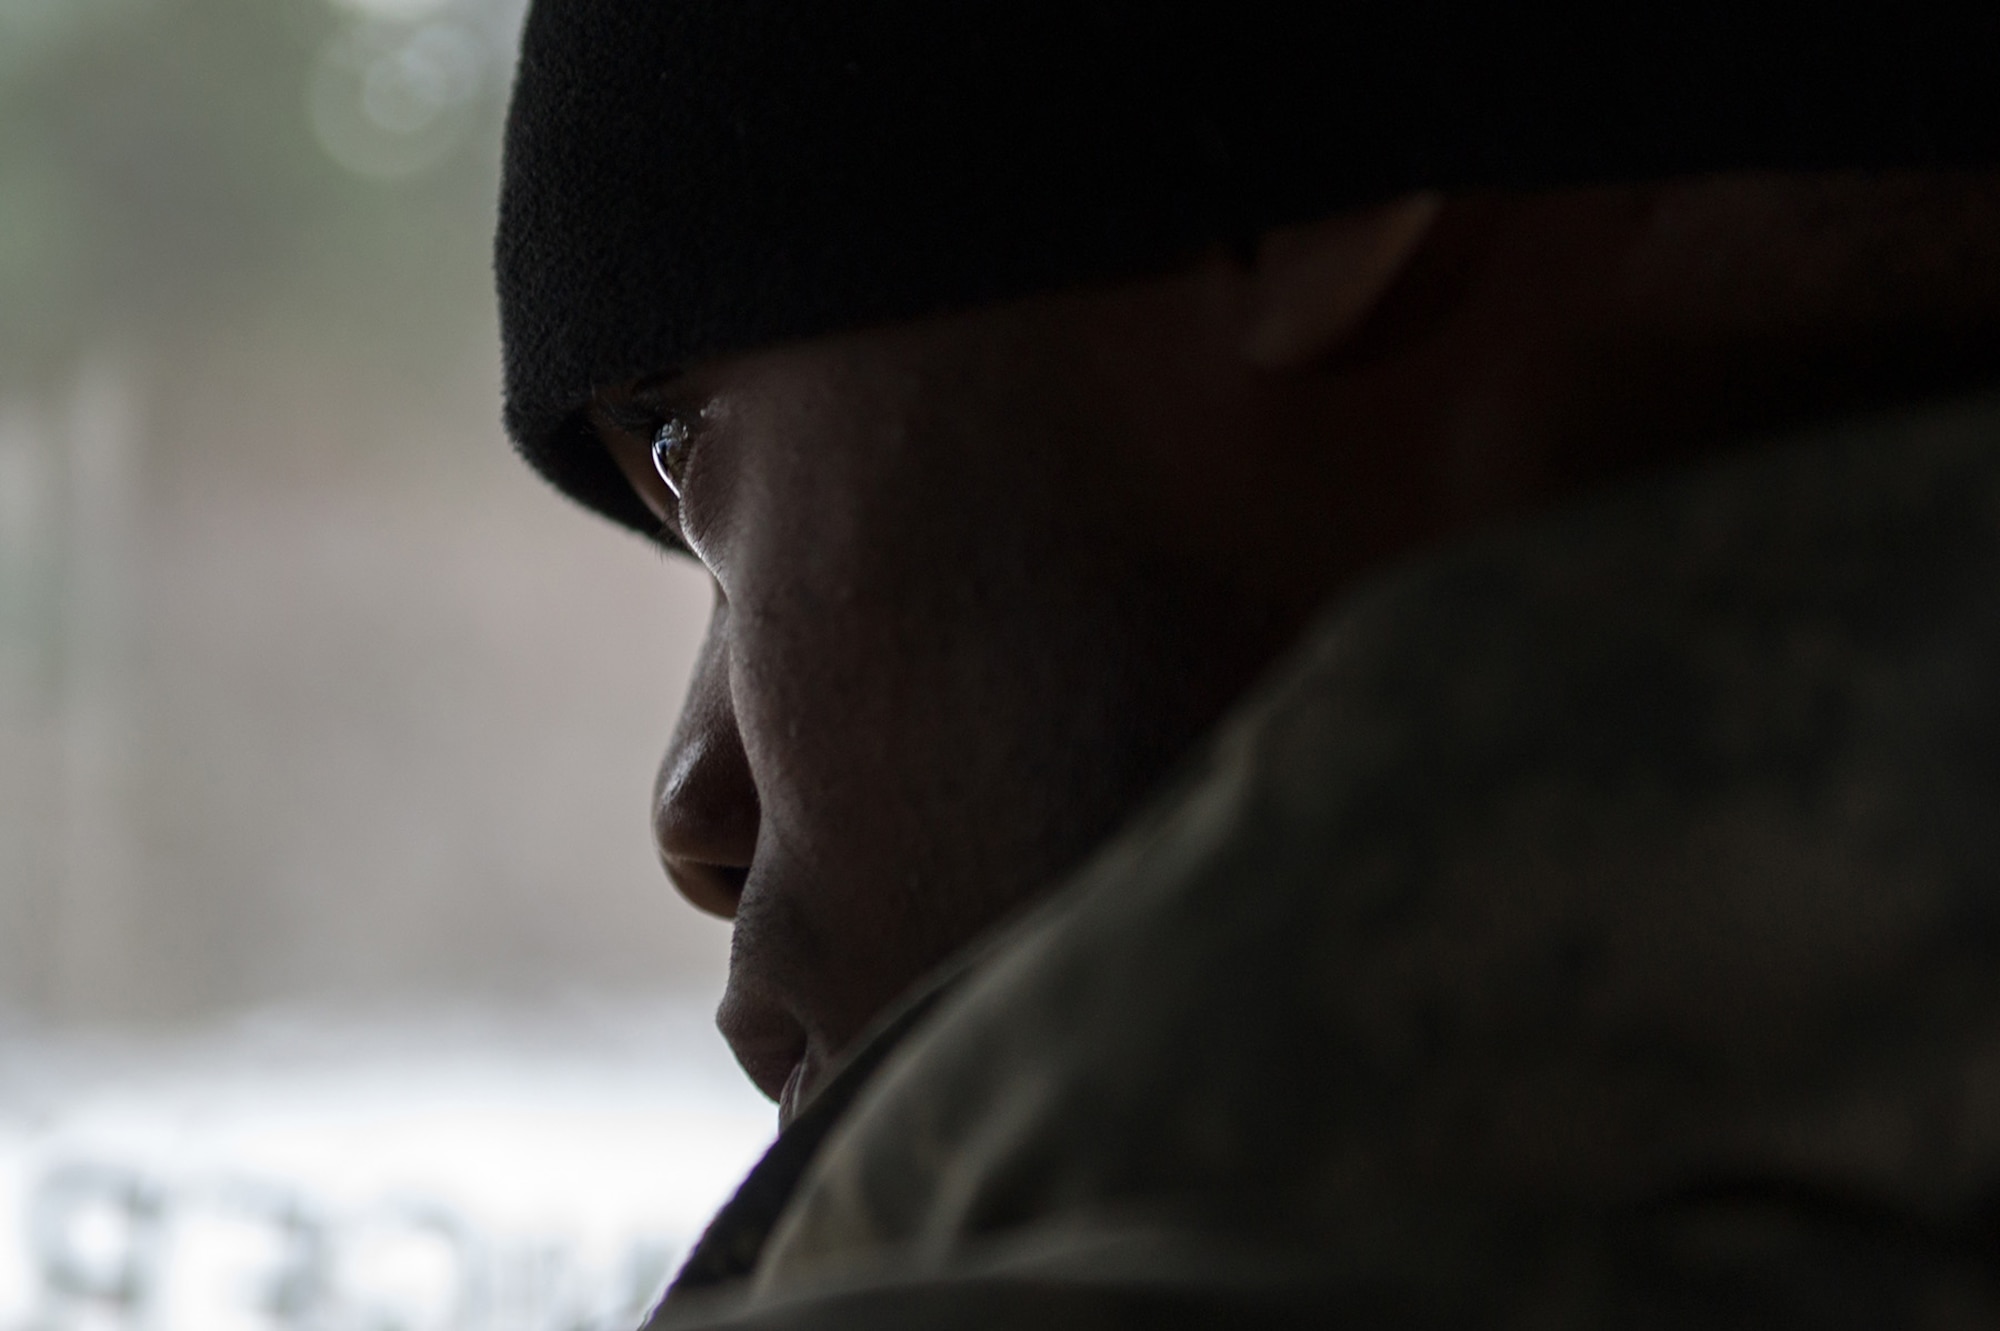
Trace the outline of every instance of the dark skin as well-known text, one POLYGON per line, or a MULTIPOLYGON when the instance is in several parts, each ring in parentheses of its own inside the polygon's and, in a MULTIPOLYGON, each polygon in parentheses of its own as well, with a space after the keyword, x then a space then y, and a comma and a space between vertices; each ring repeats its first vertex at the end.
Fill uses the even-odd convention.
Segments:
POLYGON ((882 1011, 958 948, 1051 887, 1117 825, 1332 599, 1383 564, 1703 450, 1744 430, 1783 426, 1976 377, 1992 365, 2000 287, 1983 239, 2000 215, 1982 184, 1964 228, 1887 197, 1878 183, 1750 179, 1505 199, 1415 199, 1269 236, 1252 262, 1220 254, 1159 278, 1053 294, 705 362, 677 375, 601 390, 597 429, 639 494, 714 575, 715 614, 655 792, 655 831, 668 875, 693 904, 736 921, 731 979, 717 1020, 752 1079, 790 1114, 882 1011), (678 501, 655 471, 647 441, 669 417, 692 426, 678 501), (1886 277, 1857 234, 1894 259, 1886 277))

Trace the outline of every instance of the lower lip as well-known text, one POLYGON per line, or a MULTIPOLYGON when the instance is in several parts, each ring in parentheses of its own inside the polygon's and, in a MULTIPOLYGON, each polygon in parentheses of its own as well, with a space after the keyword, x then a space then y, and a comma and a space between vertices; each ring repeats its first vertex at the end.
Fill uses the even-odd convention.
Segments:
POLYGON ((779 1126, 781 1131, 791 1123, 800 1105, 807 1058, 802 1054, 790 1071, 779 1099, 779 1126))

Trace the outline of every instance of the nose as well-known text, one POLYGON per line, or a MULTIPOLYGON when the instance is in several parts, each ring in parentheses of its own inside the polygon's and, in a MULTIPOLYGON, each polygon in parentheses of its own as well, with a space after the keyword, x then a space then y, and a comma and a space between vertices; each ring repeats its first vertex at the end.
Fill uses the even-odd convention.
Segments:
POLYGON ((756 847, 760 813, 758 796, 739 733, 729 683, 726 603, 719 598, 694 669, 683 709, 660 767, 654 793, 653 826, 661 861, 677 890, 698 909, 725 918, 734 918, 756 847))

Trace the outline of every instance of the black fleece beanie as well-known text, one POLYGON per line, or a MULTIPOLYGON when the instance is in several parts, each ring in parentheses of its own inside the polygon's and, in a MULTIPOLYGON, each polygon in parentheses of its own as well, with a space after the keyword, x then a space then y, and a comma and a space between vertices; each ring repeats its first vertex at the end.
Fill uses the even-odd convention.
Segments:
POLYGON ((1212 247, 1414 189, 1543 188, 1744 169, 1878 168, 1988 164, 2000 143, 2000 4, 1990 0, 1824 0, 1812 6, 1739 0, 1607 0, 1571 5, 1429 0, 1325 0, 1321 4, 1200 0, 535 0, 526 24, 506 143, 496 262, 505 361, 506 427, 528 460, 575 499, 640 530, 652 524, 580 417, 592 389, 723 353, 1075 283, 1162 270, 1212 247))

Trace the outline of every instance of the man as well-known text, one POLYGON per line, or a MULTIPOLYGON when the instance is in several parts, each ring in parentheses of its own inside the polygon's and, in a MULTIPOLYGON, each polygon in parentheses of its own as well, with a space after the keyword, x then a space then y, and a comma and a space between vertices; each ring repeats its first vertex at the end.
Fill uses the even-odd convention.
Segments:
POLYGON ((703 562, 716 580, 715 616, 656 790, 654 826, 669 877, 695 905, 736 921, 722 1028, 786 1129, 688 1263, 656 1324, 794 1327, 1193 1324, 1974 1325, 1995 1313, 2000 1090, 2000 400, 2000 133, 2000 26, 1983 15, 1860 9, 1839 21, 1684 7, 1663 18, 1404 6, 1168 12, 1125 6, 542 3, 530 14, 510 130, 499 257, 511 429, 530 460, 577 498, 703 562))

